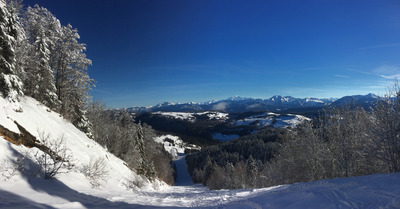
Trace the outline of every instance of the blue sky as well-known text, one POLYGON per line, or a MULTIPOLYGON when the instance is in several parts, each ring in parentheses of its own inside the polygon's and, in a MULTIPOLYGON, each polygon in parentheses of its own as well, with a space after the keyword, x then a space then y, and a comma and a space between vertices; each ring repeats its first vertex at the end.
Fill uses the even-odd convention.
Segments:
POLYGON ((323 98, 372 93, 383 95, 388 87, 392 85, 395 78, 400 76, 400 2, 393 0, 255 0, 249 1, 227 0, 105 0, 25 0, 23 4, 32 6, 36 3, 49 9, 64 25, 69 23, 79 31, 82 42, 87 44, 87 55, 94 63, 89 69, 90 76, 96 80, 96 87, 91 93, 95 99, 100 99, 111 107, 150 106, 166 101, 177 102, 202 102, 215 99, 221 99, 236 95, 245 97, 268 98, 274 95, 301 97, 318 97, 323 98))

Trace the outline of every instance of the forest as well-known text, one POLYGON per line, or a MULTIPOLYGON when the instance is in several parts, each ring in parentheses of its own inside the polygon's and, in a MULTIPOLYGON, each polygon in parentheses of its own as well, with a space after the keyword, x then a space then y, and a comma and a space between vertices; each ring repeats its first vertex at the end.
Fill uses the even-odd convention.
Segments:
POLYGON ((366 109, 349 105, 325 109, 316 117, 294 128, 280 129, 266 129, 257 133, 239 138, 235 140, 204 148, 200 152, 189 154, 187 158, 188 167, 194 182, 203 184, 212 189, 234 189, 264 187, 301 182, 307 182, 340 177, 349 177, 381 173, 400 172, 400 107, 400 90, 397 81, 392 88, 388 90, 388 94, 370 109, 366 109))

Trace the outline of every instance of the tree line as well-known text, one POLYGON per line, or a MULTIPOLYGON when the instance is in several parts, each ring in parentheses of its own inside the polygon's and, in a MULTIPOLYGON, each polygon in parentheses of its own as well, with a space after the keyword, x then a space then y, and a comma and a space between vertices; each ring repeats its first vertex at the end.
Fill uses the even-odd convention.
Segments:
MULTIPOLYGON (((80 129, 87 131, 88 127, 84 112, 85 105, 89 97, 88 93, 94 85, 94 80, 89 77, 87 70, 88 66, 91 65, 91 60, 87 58, 85 52, 86 48, 85 44, 79 42, 79 35, 77 30, 70 25, 63 26, 57 18, 49 11, 45 8, 38 6, 24 8, 21 0, 0 0, 0 44, 1 48, 0 57, 0 93, 11 102, 18 104, 19 99, 23 95, 30 96, 41 102, 50 108, 60 113, 67 119, 80 129)), ((16 105, 16 110, 23 111, 17 107, 16 105)))
POLYGON ((188 167, 194 182, 202 183, 212 189, 232 189, 262 187, 300 182, 306 182, 339 177, 347 177, 381 173, 400 172, 400 89, 397 82, 382 99, 370 109, 366 110, 360 107, 343 106, 323 110, 320 114, 311 121, 307 121, 295 128, 287 129, 267 129, 261 132, 218 145, 205 148, 201 151, 187 156, 188 167))
POLYGON ((109 151, 119 158, 125 161, 128 167, 135 171, 140 175, 146 176, 150 180, 157 178, 171 185, 173 185, 175 181, 175 171, 171 165, 172 163, 172 156, 164 149, 163 145, 155 142, 153 138, 157 136, 154 130, 148 125, 139 123, 135 123, 132 115, 124 109, 118 111, 108 110, 102 102, 94 101, 87 106, 87 116, 91 124, 92 138, 101 145, 105 147, 109 151))

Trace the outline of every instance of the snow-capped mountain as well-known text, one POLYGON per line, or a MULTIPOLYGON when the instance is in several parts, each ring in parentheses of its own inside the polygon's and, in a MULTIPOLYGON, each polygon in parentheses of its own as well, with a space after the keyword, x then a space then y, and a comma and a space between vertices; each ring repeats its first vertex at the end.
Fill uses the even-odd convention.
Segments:
POLYGON ((200 103, 193 102, 187 103, 178 103, 166 102, 150 107, 133 107, 127 108, 127 111, 136 112, 156 112, 160 111, 167 112, 193 112, 216 111, 222 111, 231 113, 236 112, 261 111, 273 111, 277 112, 281 111, 285 111, 289 109, 310 108, 316 108, 328 106, 357 105, 365 107, 368 107, 375 103, 380 97, 374 94, 368 94, 366 95, 360 95, 346 96, 339 99, 331 98, 323 98, 325 99, 305 97, 307 98, 297 98, 290 96, 283 96, 275 95, 268 99, 259 99, 236 96, 220 100, 216 100, 200 103))
POLYGON ((364 95, 360 95, 346 96, 341 98, 337 100, 330 105, 334 106, 351 105, 352 105, 369 106, 373 105, 375 103, 379 100, 380 97, 374 94, 370 93, 371 94, 364 95))
POLYGON ((200 103, 191 102, 189 103, 179 103, 165 102, 154 106, 148 107, 133 107, 127 108, 127 111, 136 112, 156 112, 160 111, 167 112, 179 112, 212 111, 238 112, 259 111, 280 111, 292 108, 317 107, 323 107, 332 103, 335 99, 302 98, 297 98, 289 96, 282 96, 276 95, 268 99, 259 99, 242 97, 238 96, 234 96, 226 99, 218 100, 214 100, 206 102, 200 103))

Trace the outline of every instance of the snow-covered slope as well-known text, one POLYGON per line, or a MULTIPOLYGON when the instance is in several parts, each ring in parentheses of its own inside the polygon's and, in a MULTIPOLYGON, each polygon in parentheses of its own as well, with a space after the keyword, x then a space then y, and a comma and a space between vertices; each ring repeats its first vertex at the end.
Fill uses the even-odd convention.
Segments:
POLYGON ((312 120, 304 116, 300 115, 289 114, 283 115, 270 112, 251 116, 243 119, 232 122, 232 125, 237 126, 243 126, 254 125, 262 127, 271 126, 275 128, 295 127, 299 124, 304 121, 307 121, 312 120))
POLYGON ((51 133, 52 139, 64 134, 65 142, 72 157, 71 163, 75 165, 71 169, 63 168, 54 180, 46 180, 35 175, 36 157, 42 153, 36 148, 29 148, 12 144, 0 136, 0 208, 154 208, 171 208, 184 207, 207 208, 400 208, 400 174, 382 174, 353 178, 326 180, 310 183, 302 183, 291 185, 285 185, 262 189, 230 190, 211 191, 201 185, 169 186, 159 183, 144 183, 144 189, 127 190, 128 179, 140 178, 128 169, 123 162, 91 140, 56 113, 48 111, 46 107, 34 100, 26 97, 20 101, 24 112, 18 113, 12 110, 12 105, 0 97, 0 124, 10 130, 16 132, 20 131, 13 121, 16 121, 34 136, 39 137, 38 132, 51 133), (106 167, 109 172, 106 179, 101 182, 101 187, 94 189, 87 178, 80 172, 83 166, 89 164, 91 159, 97 159, 102 157, 106 162, 106 167), (23 169, 14 165, 22 165, 23 169))
MULTIPOLYGON (((51 184, 61 184, 70 189, 76 192, 81 192, 94 190, 91 183, 92 181, 83 174, 83 168, 99 159, 104 162, 104 179, 98 179, 98 189, 113 191, 128 190, 127 185, 134 180, 143 182, 143 189, 151 189, 164 185, 158 181, 151 183, 134 173, 125 165, 123 161, 108 152, 101 146, 89 138, 82 132, 77 129, 70 123, 61 117, 58 113, 50 111, 49 109, 30 97, 23 97, 20 103, 24 112, 15 112, 8 101, 0 97, 0 125, 9 130, 16 133, 21 133, 14 121, 16 122, 39 140, 44 138, 39 135, 49 136, 46 143, 50 145, 58 141, 63 137, 62 145, 65 145, 69 161, 63 165, 56 176, 56 181, 49 180, 41 183, 46 184, 46 193, 53 193, 51 184)), ((0 189, 8 186, 20 185, 17 190, 34 189, 30 183, 39 180, 41 173, 38 164, 44 153, 37 148, 28 148, 22 145, 17 146, 5 140, 5 137, 0 136, 0 177, 0 189), (16 169, 16 165, 24 168, 16 169), (16 161, 24 161, 20 163, 16 161), (16 172, 19 170, 24 172, 16 172)), ((42 185, 36 185, 40 190, 42 185)))

